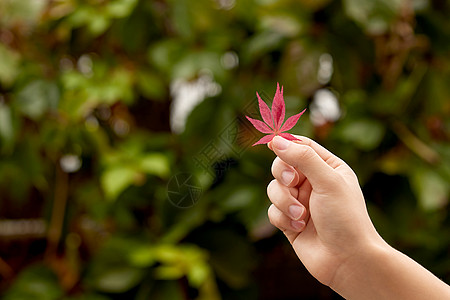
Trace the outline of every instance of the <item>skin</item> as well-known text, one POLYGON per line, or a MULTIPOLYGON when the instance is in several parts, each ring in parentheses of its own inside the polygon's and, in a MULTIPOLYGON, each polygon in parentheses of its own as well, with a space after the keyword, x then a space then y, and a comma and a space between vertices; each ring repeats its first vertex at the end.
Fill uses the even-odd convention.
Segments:
POLYGON ((389 246, 378 234, 369 217, 357 177, 353 171, 346 163, 312 140, 305 137, 297 137, 302 140, 293 142, 277 136, 268 145, 277 155, 272 166, 272 173, 275 179, 268 184, 267 193, 272 203, 268 211, 270 222, 284 232, 300 260, 314 277, 322 283, 328 286, 347 299, 426 299, 450 299, 450 287, 410 258, 389 246))

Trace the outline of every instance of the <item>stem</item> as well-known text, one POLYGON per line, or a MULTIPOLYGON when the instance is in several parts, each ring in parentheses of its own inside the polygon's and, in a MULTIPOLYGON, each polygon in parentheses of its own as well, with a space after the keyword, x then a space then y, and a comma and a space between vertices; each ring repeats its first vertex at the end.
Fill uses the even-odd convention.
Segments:
POLYGON ((68 174, 63 171, 62 170, 58 161, 56 165, 55 192, 51 219, 47 235, 47 242, 48 242, 45 255, 47 259, 48 258, 56 255, 57 249, 61 236, 65 213, 68 195, 68 174))
POLYGON ((393 127, 394 131, 406 146, 420 157, 426 161, 431 164, 437 164, 441 159, 440 155, 436 151, 430 147, 417 137, 403 124, 399 122, 394 122, 393 127))

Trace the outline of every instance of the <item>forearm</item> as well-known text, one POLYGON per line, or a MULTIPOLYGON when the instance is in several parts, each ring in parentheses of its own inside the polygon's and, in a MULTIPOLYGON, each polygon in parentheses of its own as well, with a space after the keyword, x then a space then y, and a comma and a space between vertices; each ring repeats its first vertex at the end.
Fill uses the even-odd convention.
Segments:
POLYGON ((450 299, 450 287, 423 267, 405 255, 383 243, 370 246, 368 251, 345 264, 338 270, 332 285, 333 289, 347 299, 395 299, 404 300, 424 299, 431 300, 450 299))

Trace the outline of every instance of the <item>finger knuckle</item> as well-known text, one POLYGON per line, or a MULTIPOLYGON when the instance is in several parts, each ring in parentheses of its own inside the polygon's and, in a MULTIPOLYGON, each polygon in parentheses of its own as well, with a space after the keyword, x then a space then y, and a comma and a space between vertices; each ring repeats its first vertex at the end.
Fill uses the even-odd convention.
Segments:
POLYGON ((313 159, 316 154, 314 150, 309 146, 308 146, 304 145, 306 146, 301 147, 301 151, 298 152, 298 157, 299 161, 307 161, 313 159))
POLYGON ((309 138, 304 136, 299 137, 301 140, 303 145, 310 146, 311 146, 312 142, 313 141, 309 138))

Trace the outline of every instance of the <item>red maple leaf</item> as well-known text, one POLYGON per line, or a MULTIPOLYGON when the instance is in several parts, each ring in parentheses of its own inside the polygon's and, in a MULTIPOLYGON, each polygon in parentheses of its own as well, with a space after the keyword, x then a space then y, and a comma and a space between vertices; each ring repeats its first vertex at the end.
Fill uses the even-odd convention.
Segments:
POLYGON ((283 132, 292 129, 306 109, 306 108, 300 113, 288 118, 284 124, 283 123, 285 116, 285 102, 283 96, 283 86, 280 91, 279 83, 277 83, 277 88, 272 105, 272 112, 266 103, 262 100, 257 92, 256 93, 258 99, 260 112, 264 122, 256 119, 253 119, 247 116, 246 117, 258 131, 267 134, 254 144, 252 146, 260 144, 267 144, 277 135, 289 140, 299 140, 299 139, 288 133, 283 132))

